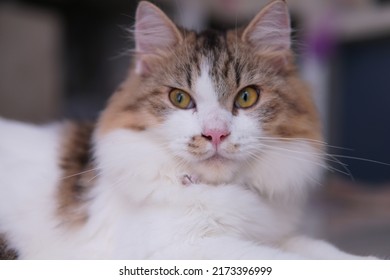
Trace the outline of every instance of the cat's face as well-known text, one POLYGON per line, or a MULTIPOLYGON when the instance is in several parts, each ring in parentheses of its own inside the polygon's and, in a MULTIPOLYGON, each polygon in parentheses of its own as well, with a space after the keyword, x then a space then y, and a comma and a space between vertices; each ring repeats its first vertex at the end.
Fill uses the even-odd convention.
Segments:
POLYGON ((307 89, 301 84, 293 65, 290 50, 290 33, 289 20, 285 3, 281 1, 276 1, 264 9, 245 29, 233 30, 223 33, 208 31, 198 34, 193 32, 180 30, 157 8, 145 2, 138 7, 136 27, 136 48, 138 54, 134 69, 129 78, 113 97, 100 122, 100 130, 103 135, 118 129, 124 129, 156 139, 156 143, 176 160, 207 181, 214 183, 229 182, 247 167, 252 166, 266 158, 268 150, 283 158, 289 143, 297 139, 307 139, 308 146, 319 152, 320 146, 311 144, 321 138, 319 125, 315 109, 307 89))

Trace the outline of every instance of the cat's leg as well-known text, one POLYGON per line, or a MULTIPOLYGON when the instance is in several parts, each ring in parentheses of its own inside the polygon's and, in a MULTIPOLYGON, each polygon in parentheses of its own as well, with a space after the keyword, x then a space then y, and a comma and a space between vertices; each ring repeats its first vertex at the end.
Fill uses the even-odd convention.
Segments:
POLYGON ((271 259, 281 260, 290 259, 305 259, 298 254, 287 252, 268 246, 261 245, 231 237, 208 237, 192 242, 177 244, 177 243, 167 247, 163 250, 160 250, 151 256, 152 259, 223 259, 227 260, 244 259, 250 260, 271 259))
POLYGON ((362 259, 377 259, 370 256, 364 257, 351 254, 342 251, 326 241, 314 239, 309 237, 303 236, 295 236, 290 238, 285 242, 283 244, 283 248, 287 251, 298 254, 310 259, 332 259, 336 260, 343 259, 353 260, 362 259))

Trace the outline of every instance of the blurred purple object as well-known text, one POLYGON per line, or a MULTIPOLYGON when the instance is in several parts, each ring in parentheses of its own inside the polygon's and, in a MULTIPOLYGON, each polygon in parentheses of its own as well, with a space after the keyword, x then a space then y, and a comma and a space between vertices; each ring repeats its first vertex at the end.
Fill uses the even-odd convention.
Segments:
POLYGON ((306 41, 307 43, 307 49, 308 53, 320 59, 326 59, 332 54, 335 49, 337 41, 336 37, 336 33, 331 24, 333 17, 329 15, 325 16, 317 22, 317 25, 312 28, 307 35, 306 41))

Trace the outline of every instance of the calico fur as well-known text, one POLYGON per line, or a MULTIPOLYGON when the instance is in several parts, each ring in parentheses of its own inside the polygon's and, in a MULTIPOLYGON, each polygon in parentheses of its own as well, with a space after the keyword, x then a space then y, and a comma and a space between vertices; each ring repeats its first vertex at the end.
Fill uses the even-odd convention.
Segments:
POLYGON ((9 246, 5 235, 0 235, 0 260, 10 260, 17 259, 17 252, 14 250, 8 247, 9 246))
POLYGON ((340 251, 328 243, 300 236, 302 206, 308 191, 320 181, 324 165, 321 126, 309 90, 299 78, 290 48, 288 9, 284 1, 276 0, 267 5, 245 28, 225 32, 213 31, 198 33, 177 27, 161 10, 148 2, 141 2, 137 10, 135 29, 136 51, 134 63, 126 79, 110 99, 95 126, 70 123, 39 127, 0 119, 0 130, 4 136, 0 138, 0 170, 4 170, 0 180, 0 233, 5 233, 7 246, 15 249, 21 259, 284 259, 361 258, 340 251), (243 109, 235 105, 237 94, 248 86, 255 87, 260 97, 253 106, 243 109), (179 109, 168 99, 171 89, 179 89, 190 94, 195 105, 187 109, 179 109), (222 138, 211 143, 216 134, 222 138))
POLYGON ((64 220, 73 223, 83 223, 87 218, 87 214, 82 208, 86 202, 86 198, 90 188, 95 184, 96 173, 93 168, 92 149, 92 139, 93 125, 89 123, 67 123, 64 128, 64 139, 62 143, 63 148, 59 165, 63 172, 63 177, 58 187, 58 203, 59 201, 58 213, 64 220))

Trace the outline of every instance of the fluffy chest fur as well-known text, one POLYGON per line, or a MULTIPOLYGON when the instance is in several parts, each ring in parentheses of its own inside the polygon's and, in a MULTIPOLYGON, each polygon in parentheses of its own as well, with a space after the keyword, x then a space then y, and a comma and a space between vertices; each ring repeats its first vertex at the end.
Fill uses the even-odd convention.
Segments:
MULTIPOLYGON (((40 165, 32 166, 27 176, 18 176, 14 173, 3 174, 1 181, 2 186, 8 185, 8 193, 2 188, 1 204, 0 229, 4 232, 12 247, 17 249, 20 258, 62 258, 137 259, 158 258, 236 258, 225 253, 224 243, 208 250, 203 243, 209 240, 218 240, 222 237, 248 241, 249 244, 271 244, 275 246, 294 233, 297 219, 296 207, 272 203, 253 193, 250 189, 235 185, 224 185, 212 186, 200 183, 182 185, 182 171, 162 149, 152 149, 156 146, 146 140, 134 147, 126 157, 127 161, 117 162, 118 166, 109 165, 111 172, 102 166, 102 174, 94 183, 93 188, 77 194, 84 197, 80 205, 80 200, 74 200, 72 213, 61 208, 62 195, 69 195, 66 189, 71 187, 66 181, 73 177, 64 177, 54 160, 59 157, 57 144, 62 142, 57 138, 62 135, 60 127, 43 129, 1 121, 2 128, 13 126, 14 131, 20 135, 29 134, 31 145, 19 143, 27 149, 34 147, 50 151, 40 161, 40 165), (154 159, 146 158, 145 165, 138 159, 146 150, 154 159), (50 173, 56 174, 52 181, 48 181, 50 173), (41 139, 50 140, 51 147, 41 139)), ((113 149, 121 149, 121 144, 136 139, 133 134, 123 131, 114 134, 98 145, 99 153, 96 160, 103 159, 107 163, 115 153, 113 149), (106 147, 106 141, 112 143, 106 147)), ((62 132, 70 132, 66 126, 62 132)), ((11 162, 3 160, 4 166, 11 162)), ((80 140, 81 135, 72 139, 80 140)), ((21 156, 12 160, 22 160, 21 156)), ((71 130, 76 133, 81 130, 71 130)))
POLYGON ((232 258, 228 255, 224 255, 223 243, 216 249, 209 250, 200 245, 207 240, 217 240, 223 237, 246 241, 250 244, 270 244, 275 247, 295 233, 300 213, 300 205, 296 199, 277 201, 265 199, 249 187, 237 184, 223 184, 215 185, 193 182, 183 183, 183 178, 188 172, 187 167, 180 164, 162 147, 158 145, 153 137, 123 130, 112 133, 99 140, 97 144, 96 163, 102 163, 99 169, 104 175, 100 176, 90 195, 92 201, 84 211, 91 214, 82 232, 88 229, 93 233, 99 232, 102 244, 106 244, 110 258, 212 258, 216 256, 232 258), (122 152, 120 158, 118 151, 122 152))
MULTIPOLYGON (((217 256, 221 258, 235 258, 224 254, 224 245, 220 244, 217 250, 205 248, 202 244, 206 241, 218 240, 222 237, 240 240, 245 240, 253 244, 270 244, 276 246, 295 232, 296 213, 286 212, 255 197, 250 191, 240 189, 234 186, 223 186, 224 190, 212 189, 206 185, 181 186, 176 189, 170 182, 158 181, 159 189, 169 188, 169 191, 157 191, 149 197, 147 201, 131 204, 126 200, 121 204, 119 199, 114 199, 115 205, 107 205, 108 199, 104 199, 104 206, 97 203, 95 207, 104 208, 99 211, 106 212, 107 221, 92 219, 88 222, 87 227, 106 224, 113 232, 102 232, 102 243, 112 240, 107 244, 109 258, 143 259, 148 258, 159 259, 163 258, 176 259, 208 259, 217 256), (116 213, 116 218, 112 219, 112 213, 116 213)), ((107 258, 107 254, 102 256, 107 258)))

